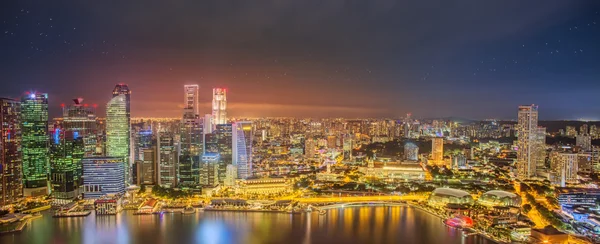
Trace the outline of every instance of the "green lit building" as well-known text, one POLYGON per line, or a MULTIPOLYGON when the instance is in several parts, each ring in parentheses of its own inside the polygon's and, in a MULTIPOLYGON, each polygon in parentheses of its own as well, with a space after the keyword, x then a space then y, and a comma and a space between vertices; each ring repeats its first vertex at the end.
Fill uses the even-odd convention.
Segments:
POLYGON ((47 193, 48 179, 49 172, 48 149, 49 136, 48 135, 48 95, 44 93, 26 93, 21 99, 21 130, 22 128, 23 183, 26 189, 26 195, 35 195, 47 193), (44 187, 47 191, 42 191, 44 187))
POLYGON ((125 181, 128 185, 131 181, 130 165, 129 161, 130 153, 130 132, 129 119, 127 107, 128 103, 125 95, 121 94, 113 97, 108 103, 106 109, 106 154, 110 157, 121 157, 125 163, 125 181))
POLYGON ((82 185, 82 165, 81 161, 85 154, 84 137, 75 131, 66 130, 57 125, 54 130, 50 133, 52 137, 49 150, 51 194, 57 202, 63 201, 66 203, 80 195, 80 189, 82 185))

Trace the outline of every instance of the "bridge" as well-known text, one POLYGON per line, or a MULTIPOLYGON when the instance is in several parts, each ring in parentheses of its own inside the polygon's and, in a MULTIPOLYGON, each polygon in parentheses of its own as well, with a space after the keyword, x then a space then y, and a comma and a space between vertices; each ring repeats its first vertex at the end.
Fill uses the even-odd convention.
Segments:
POLYGON ((391 202, 418 200, 425 200, 427 196, 425 195, 405 195, 401 196, 393 195, 387 195, 382 196, 355 196, 333 197, 326 197, 304 198, 297 198, 293 199, 301 203, 309 204, 332 203, 352 203, 363 202, 361 203, 368 202, 380 202, 384 201, 391 202))
POLYGON ((314 208, 320 211, 325 210, 341 208, 353 207, 370 206, 406 206, 406 204, 401 202, 376 201, 371 201, 373 202, 357 202, 339 203, 335 204, 316 207, 312 206, 314 208))

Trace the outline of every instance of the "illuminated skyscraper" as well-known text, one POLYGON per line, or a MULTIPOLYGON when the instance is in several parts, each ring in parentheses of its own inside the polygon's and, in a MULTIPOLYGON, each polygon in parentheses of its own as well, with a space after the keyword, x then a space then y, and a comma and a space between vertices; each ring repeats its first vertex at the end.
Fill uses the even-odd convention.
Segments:
POLYGON ((18 101, 6 98, 0 98, 0 206, 10 204, 23 196, 22 159, 21 136, 21 107, 18 101))
POLYGON ((518 139, 517 144, 518 148, 517 155, 517 177, 521 179, 527 179, 535 175, 537 163, 535 150, 536 146, 536 139, 538 132, 538 106, 534 105, 525 105, 523 106, 519 106, 517 131, 518 135, 518 139))
MULTIPOLYGON (((132 132, 131 127, 131 100, 130 95, 131 97, 131 91, 126 84, 122 83, 118 83, 113 90, 113 98, 120 95, 124 95, 125 99, 126 105, 125 105, 128 129, 129 133, 132 132)), ((132 181, 131 172, 131 165, 133 164, 134 158, 133 154, 130 153, 134 151, 134 146, 136 144, 132 143, 132 139, 131 133, 128 137, 129 141, 128 146, 129 146, 128 157, 129 157, 126 161, 126 174, 129 180, 125 183, 127 184, 132 181)))
POLYGON ((443 153, 443 138, 441 137, 435 137, 433 138, 432 139, 432 160, 433 164, 440 166, 444 164, 443 153))
POLYGON ((179 182, 186 184, 199 184, 199 173, 200 161, 203 148, 203 128, 200 120, 198 98, 198 85, 186 85, 184 88, 184 109, 180 135, 181 145, 181 151, 179 162, 179 182))
POLYGON ((215 130, 212 134, 215 134, 217 138, 217 145, 219 156, 219 166, 218 170, 219 182, 222 183, 225 177, 227 165, 232 164, 233 158, 232 160, 233 142, 233 128, 232 124, 217 124, 215 130))
POLYGON ((83 98, 73 98, 74 104, 69 106, 61 105, 63 109, 63 115, 62 130, 69 132, 73 132, 74 137, 81 137, 83 141, 85 149, 85 157, 90 157, 96 154, 97 139, 98 139, 96 126, 97 124, 95 110, 96 105, 90 106, 87 104, 83 104, 83 98))
POLYGON ((171 188, 177 186, 177 170, 178 160, 176 144, 172 133, 167 132, 158 130, 160 131, 157 134, 157 159, 156 161, 158 165, 158 184, 163 187, 167 187, 171 188))
POLYGON ((546 146, 546 128, 544 127, 537 127, 536 133, 534 137, 534 142, 533 140, 534 145, 532 151, 534 155, 535 165, 536 163, 536 169, 539 168, 545 168, 546 159, 547 155, 546 146))
POLYGON ((227 103, 226 96, 226 89, 222 88, 213 88, 212 112, 213 121, 214 125, 225 124, 227 123, 227 116, 226 107, 227 103))
POLYGON ((108 102, 106 110, 106 155, 112 157, 121 157, 125 163, 125 183, 128 184, 131 180, 129 163, 130 151, 130 132, 129 119, 127 115, 127 99, 125 95, 117 95, 108 102))
POLYGON ((83 185, 84 198, 87 199, 99 198, 108 194, 124 194, 125 190, 125 183, 122 178, 125 178, 125 164, 122 159, 122 157, 92 157, 82 159, 83 171, 83 185))
POLYGON ((48 151, 48 95, 44 93, 28 93, 21 98, 21 117, 23 169, 24 186, 33 190, 26 190, 26 195, 46 194, 47 192, 49 170, 48 151), (31 188, 42 188, 34 190, 31 188))
POLYGON ((205 152, 202 157, 202 161, 201 174, 200 181, 201 185, 210 187, 215 186, 219 184, 218 170, 219 166, 219 153, 209 152, 205 152))
POLYGON ((241 179, 245 179, 252 176, 252 145, 253 139, 252 122, 241 121, 233 124, 233 150, 232 155, 233 161, 233 165, 237 167, 237 177, 241 179))
POLYGON ((139 168, 138 175, 138 185, 155 185, 157 181, 156 159, 156 150, 155 146, 150 148, 142 149, 143 153, 143 159, 142 163, 137 167, 139 168))
POLYGON ((120 95, 124 95, 126 104, 125 106, 126 108, 126 116, 128 120, 128 124, 132 123, 130 117, 131 119, 130 113, 131 115, 130 102, 130 98, 131 92, 127 85, 122 83, 118 83, 113 90, 113 98, 118 96, 120 95))
POLYGON ((68 203, 72 199, 76 198, 80 193, 79 189, 82 185, 82 166, 81 161, 84 156, 85 152, 83 137, 79 135, 76 131, 67 130, 62 128, 58 125, 55 125, 54 129, 51 133, 52 138, 51 140, 49 153, 50 169, 50 177, 51 191, 53 198, 60 203, 68 203))

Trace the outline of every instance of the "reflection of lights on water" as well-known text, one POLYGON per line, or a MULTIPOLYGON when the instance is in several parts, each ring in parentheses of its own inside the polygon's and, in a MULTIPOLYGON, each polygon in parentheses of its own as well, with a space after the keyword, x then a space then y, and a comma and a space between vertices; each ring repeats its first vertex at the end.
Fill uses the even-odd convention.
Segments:
POLYGON ((227 226, 223 222, 211 221, 207 220, 200 225, 196 231, 196 243, 209 244, 225 243, 229 243, 233 242, 229 239, 231 233, 228 233, 227 226))

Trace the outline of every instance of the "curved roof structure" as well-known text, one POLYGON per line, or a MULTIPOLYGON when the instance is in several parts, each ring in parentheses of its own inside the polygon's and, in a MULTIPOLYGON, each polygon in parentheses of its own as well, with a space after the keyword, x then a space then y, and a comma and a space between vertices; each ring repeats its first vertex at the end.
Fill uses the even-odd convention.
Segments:
POLYGON ((500 190, 492 190, 487 192, 486 192, 482 194, 482 196, 487 195, 491 195, 495 196, 499 198, 503 198, 507 197, 512 198, 518 197, 517 195, 513 193, 500 190))
POLYGON ((513 193, 508 192, 499 190, 494 190, 483 193, 478 200, 479 203, 486 206, 520 206, 521 202, 521 197, 513 193))
POLYGON ((467 192, 462 190, 450 188, 436 188, 432 193, 432 195, 443 196, 449 196, 461 198, 461 197, 470 196, 470 193, 467 192))

